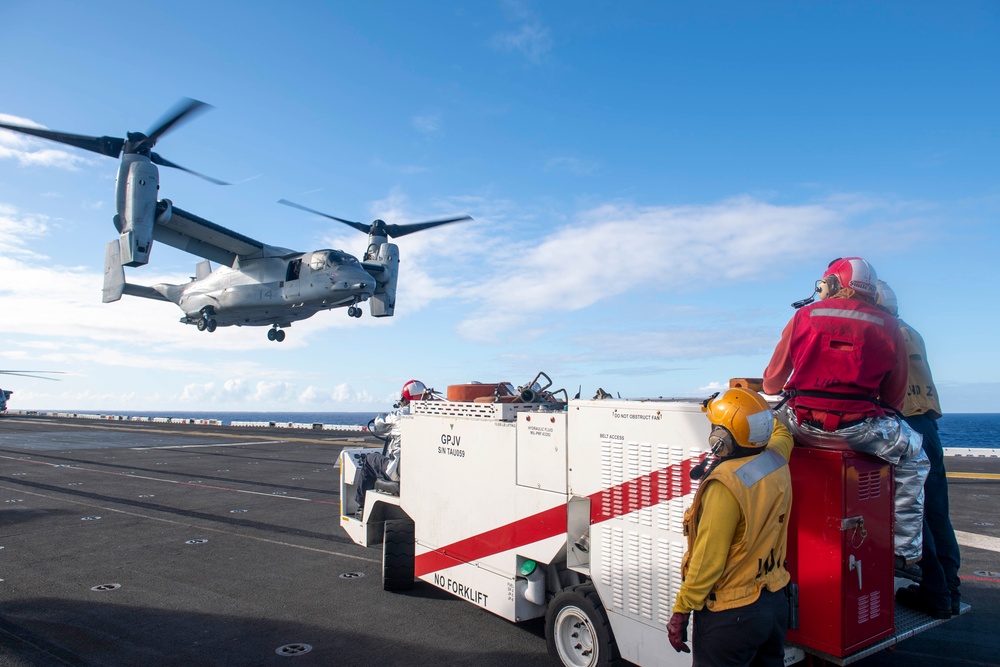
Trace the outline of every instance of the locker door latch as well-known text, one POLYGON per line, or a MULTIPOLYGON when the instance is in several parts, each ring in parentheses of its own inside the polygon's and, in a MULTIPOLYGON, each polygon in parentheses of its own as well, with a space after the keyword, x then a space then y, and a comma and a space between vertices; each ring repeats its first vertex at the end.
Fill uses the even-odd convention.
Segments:
POLYGON ((849 570, 857 570, 858 584, 859 590, 863 590, 862 573, 862 564, 861 560, 855 558, 853 554, 849 558, 849 570))
POLYGON ((864 516, 856 516, 839 519, 831 519, 831 527, 839 530, 842 532, 853 531, 849 541, 854 550, 860 548, 864 542, 868 534, 864 524, 864 516))

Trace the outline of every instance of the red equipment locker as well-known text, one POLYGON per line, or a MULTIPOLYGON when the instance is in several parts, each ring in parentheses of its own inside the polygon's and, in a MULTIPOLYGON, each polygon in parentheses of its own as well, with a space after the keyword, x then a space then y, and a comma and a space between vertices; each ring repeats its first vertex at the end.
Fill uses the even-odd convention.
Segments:
POLYGON ((787 640, 840 658, 894 633, 893 479, 891 466, 877 458, 854 452, 797 447, 793 450, 790 465, 793 488, 793 499, 788 538, 788 567, 792 580, 799 588, 799 628, 788 632, 787 640))

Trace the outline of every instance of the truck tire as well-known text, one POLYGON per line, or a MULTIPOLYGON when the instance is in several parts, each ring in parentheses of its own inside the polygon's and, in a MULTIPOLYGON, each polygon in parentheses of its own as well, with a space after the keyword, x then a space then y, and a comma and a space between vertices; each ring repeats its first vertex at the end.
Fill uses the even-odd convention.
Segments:
POLYGON ((550 604, 546 614, 545 634, 549 653, 567 667, 608 667, 619 664, 620 654, 606 613, 594 586, 590 584, 582 584, 565 590, 554 597, 550 604))
POLYGON ((415 549, 414 526, 411 520, 405 519, 385 520, 384 529, 382 573, 383 589, 387 591, 402 591, 412 589, 414 584, 414 567, 415 549))

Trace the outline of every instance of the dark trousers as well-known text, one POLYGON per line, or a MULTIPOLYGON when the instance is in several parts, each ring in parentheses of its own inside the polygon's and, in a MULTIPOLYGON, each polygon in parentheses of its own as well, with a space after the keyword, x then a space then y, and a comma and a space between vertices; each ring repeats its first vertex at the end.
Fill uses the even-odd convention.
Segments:
POLYGON ((376 480, 380 477, 388 479, 385 472, 389 457, 379 452, 371 452, 365 455, 363 466, 359 467, 355 477, 355 482, 356 492, 355 499, 357 504, 360 508, 364 506, 366 492, 374 487, 376 480))
POLYGON ((904 418, 912 428, 923 436, 923 448, 930 461, 931 468, 924 486, 925 496, 924 513, 923 550, 920 565, 922 576, 922 586, 928 593, 947 605, 959 595, 960 550, 950 519, 948 491, 943 451, 936 421, 927 415, 917 415, 904 418))
POLYGON ((763 588, 757 601, 745 606, 716 612, 705 609, 694 612, 693 643, 693 667, 782 667, 784 663, 784 644, 788 621, 788 601, 786 589, 773 593, 763 588))

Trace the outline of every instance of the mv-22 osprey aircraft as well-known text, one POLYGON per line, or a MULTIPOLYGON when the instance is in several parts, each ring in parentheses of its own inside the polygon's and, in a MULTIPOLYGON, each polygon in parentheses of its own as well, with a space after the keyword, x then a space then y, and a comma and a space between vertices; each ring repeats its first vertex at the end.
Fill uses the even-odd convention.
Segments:
POLYGON ((157 165, 179 169, 218 184, 222 182, 178 165, 151 151, 159 139, 176 125, 209 105, 187 98, 146 134, 130 131, 125 138, 86 136, 0 123, 1 128, 52 140, 121 160, 116 180, 116 214, 113 220, 120 237, 106 245, 103 296, 104 303, 118 301, 123 294, 173 302, 183 310, 182 323, 196 325, 199 330, 212 332, 219 326, 270 326, 267 339, 280 342, 286 337, 282 328, 324 310, 347 306, 348 316, 361 317, 360 302, 369 301, 372 317, 389 317, 394 313, 399 258, 398 247, 387 239, 450 223, 472 219, 467 215, 404 225, 388 224, 378 219, 367 225, 324 214, 285 200, 280 202, 342 223, 369 234, 368 246, 362 261, 340 250, 326 249, 303 253, 262 243, 174 206, 169 199, 158 200, 159 176, 157 165), (196 275, 186 284, 137 285, 125 282, 124 268, 147 265, 154 240, 203 258, 196 268, 196 275), (212 270, 211 261, 221 265, 212 270))

